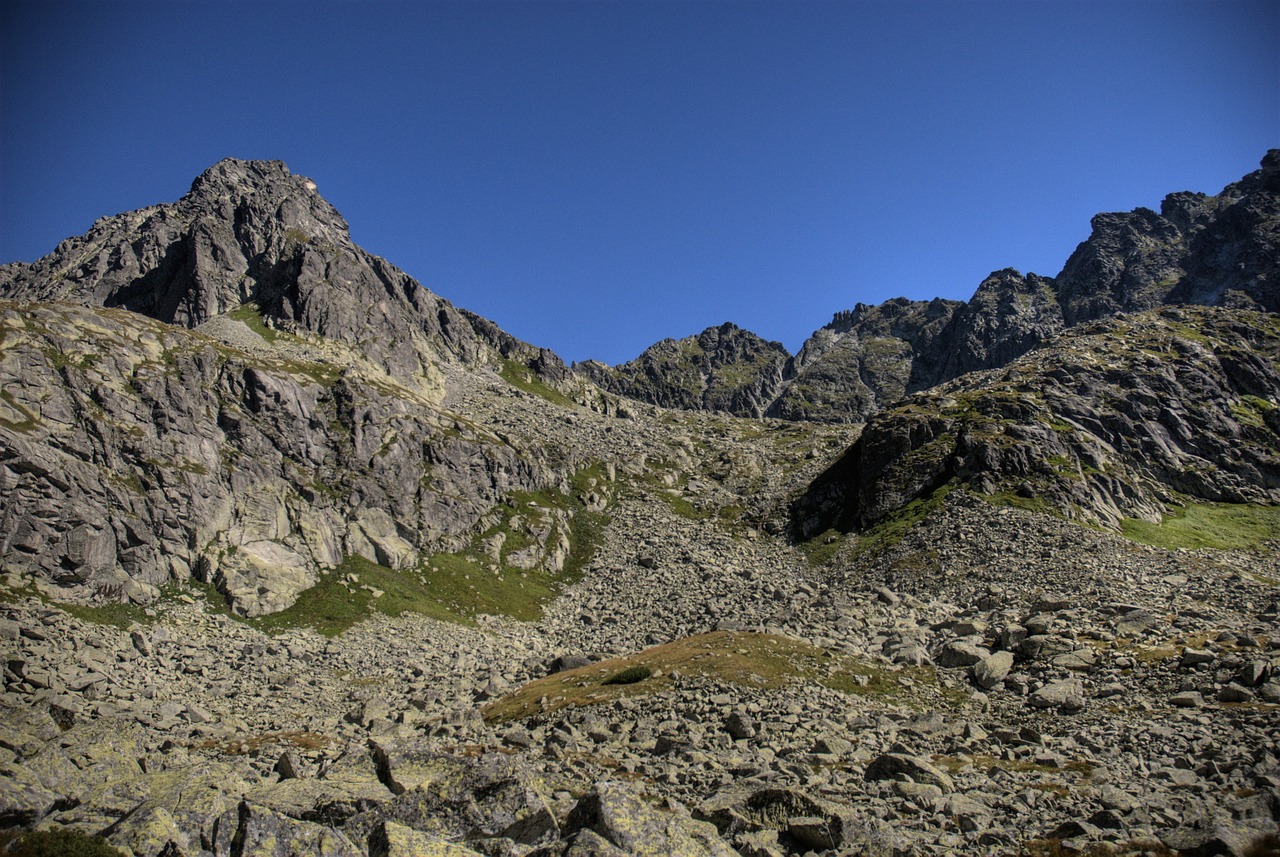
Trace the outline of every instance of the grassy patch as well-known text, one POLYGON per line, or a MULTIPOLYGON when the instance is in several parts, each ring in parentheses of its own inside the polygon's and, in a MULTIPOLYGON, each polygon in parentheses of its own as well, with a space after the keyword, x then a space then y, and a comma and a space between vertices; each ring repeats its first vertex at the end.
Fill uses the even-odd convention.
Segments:
POLYGON ((120 857, 124 853, 117 849, 100 836, 87 834, 72 828, 52 827, 45 830, 28 831, 10 830, 0 833, 0 852, 13 857, 120 857))
POLYGON ((334 364, 288 359, 270 360, 266 365, 270 368, 278 369, 296 377, 300 376, 308 379, 320 386, 330 386, 338 381, 342 376, 344 371, 342 367, 334 364))
POLYGON ((860 661, 852 658, 843 658, 819 683, 833 690, 882 702, 904 705, 910 708, 944 708, 959 709, 969 701, 970 691, 966 686, 944 687, 940 682, 936 669, 931 666, 906 666, 891 668, 881 664, 860 661))
POLYGON ((850 694, 878 698, 902 697, 937 686, 936 674, 929 668, 909 668, 899 671, 874 665, 791 638, 754 632, 716 631, 677 640, 632 654, 544 677, 485 707, 482 713, 488 722, 501 722, 623 698, 649 695, 671 687, 673 672, 685 677, 709 678, 748 688, 776 688, 808 681, 850 694), (617 676, 642 676, 646 670, 648 676, 626 683, 617 683, 617 676), (897 679, 901 677, 913 678, 905 685, 897 679))
POLYGON ((555 597, 561 588, 558 576, 536 570, 524 571, 503 566, 494 569, 472 556, 460 554, 440 554, 430 557, 428 576, 433 600, 445 610, 469 625, 478 614, 506 615, 526 622, 540 618, 543 604, 555 597))
POLYGON ((1179 852, 1172 850, 1155 840, 1132 840, 1122 843, 1091 843, 1086 845, 1083 851, 1064 846, 1060 839, 1037 839, 1024 842, 1019 853, 1031 857, 1177 857, 1179 852))
POLYGON ((1269 540, 1280 538, 1280 507, 1242 504, 1213 504, 1188 504, 1165 517, 1159 524, 1135 519, 1127 519, 1121 523, 1122 531, 1127 538, 1157 547, 1168 549, 1188 548, 1241 549, 1259 549, 1269 540))
POLYGON ((27 433, 35 429, 38 423, 36 416, 28 409, 18 403, 8 390, 0 390, 0 398, 7 407, 8 412, 20 418, 11 420, 0 415, 0 425, 11 430, 27 433))
POLYGON ((1246 395, 1231 405, 1231 410, 1239 423, 1254 428, 1263 429, 1267 428, 1266 416, 1269 411, 1273 410, 1276 406, 1266 399, 1251 395, 1246 395))
POLYGON ((646 666, 639 665, 629 667, 603 681, 601 685, 619 685, 634 684, 652 677, 652 670, 646 666))
POLYGON ((825 565, 838 555, 845 542, 840 531, 833 529, 829 529, 800 544, 800 548, 805 554, 811 566, 818 567, 825 565))
POLYGON ((309 627, 326 636, 335 636, 375 612, 394 616, 406 612, 413 612, 444 621, 467 623, 468 619, 451 611, 441 603, 430 583, 411 570, 396 571, 358 556, 351 556, 336 570, 322 576, 317 585, 303 592, 292 607, 280 612, 247 620, 249 624, 267 633, 274 633, 297 627, 309 627), (348 574, 354 574, 358 581, 353 584, 347 582, 348 574), (380 590, 382 596, 376 596, 370 589, 380 590))
POLYGON ((894 512, 861 534, 855 547, 859 554, 886 549, 899 543, 909 530, 942 505, 946 497, 956 486, 952 483, 946 483, 935 490, 927 497, 917 498, 894 512))
POLYGON ((290 730, 222 740, 210 739, 195 742, 192 746, 201 749, 210 749, 231 755, 240 755, 255 754, 264 747, 287 746, 305 750, 323 750, 333 743, 332 737, 319 733, 301 730, 290 730))
POLYGON ((1045 514, 1056 514, 1056 510, 1048 501, 1041 497, 1026 497, 1014 491, 1003 491, 983 497, 990 503, 995 506, 1018 508, 1027 511, 1045 514))
POLYGON ((1058 775, 1067 774, 1076 775, 1084 779, 1091 777, 1096 768, 1094 764, 1084 760, 1070 761, 1061 766, 1052 766, 1025 759, 1010 760, 988 755, 933 755, 932 760, 940 768, 952 774, 960 773, 971 767, 986 770, 994 768, 1012 772, 1050 774, 1058 775))
POLYGON ((534 371, 516 361, 503 358, 498 374, 509 384, 525 392, 537 396, 562 407, 575 407, 575 403, 565 394, 542 381, 534 371))
POLYGON ((708 519, 712 513, 708 510, 698 508, 684 496, 668 490, 659 489, 655 491, 655 495, 665 503, 674 513, 683 518, 696 521, 708 519))
POLYGON ((490 722, 503 721, 631 696, 647 695, 671 686, 670 673, 674 671, 686 676, 712 677, 748 687, 777 687, 799 677, 822 658, 823 651, 799 641, 773 635, 720 631, 685 638, 626 656, 551 675, 530 683, 513 693, 485 707, 484 716, 490 722), (631 670, 648 669, 650 678, 625 684, 609 684, 610 679, 631 670))
POLYGON ((145 624, 155 621, 146 615, 145 608, 130 602, 118 603, 108 603, 100 605, 85 605, 57 602, 58 606, 67 613, 83 621, 95 624, 108 625, 125 630, 134 624, 145 624))
POLYGON ((251 301, 243 304, 235 310, 230 311, 227 315, 231 318, 245 324, 248 328, 268 342, 276 342, 281 334, 267 326, 263 318, 261 307, 258 303, 251 301))

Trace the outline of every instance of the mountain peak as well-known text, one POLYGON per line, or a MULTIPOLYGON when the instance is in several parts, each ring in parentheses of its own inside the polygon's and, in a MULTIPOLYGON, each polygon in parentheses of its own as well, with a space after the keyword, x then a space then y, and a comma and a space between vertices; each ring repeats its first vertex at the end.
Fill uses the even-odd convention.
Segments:
POLYGON ((131 310, 167 323, 194 328, 250 303, 269 326, 296 333, 316 334, 360 347, 368 360, 397 375, 425 374, 438 359, 481 360, 486 343, 513 357, 536 351, 453 307, 398 269, 354 244, 344 218, 320 195, 312 179, 292 173, 284 161, 225 158, 200 173, 182 199, 99 220, 87 234, 65 240, 54 252, 34 263, 0 267, 0 297, 24 301, 58 301, 131 310))
POLYGON ((281 160, 247 160, 228 157, 219 161, 202 172, 192 183, 191 190, 193 194, 212 191, 217 192, 224 189, 248 189, 258 187, 271 183, 293 179, 310 183, 312 190, 316 184, 303 177, 294 177, 287 165, 281 160))

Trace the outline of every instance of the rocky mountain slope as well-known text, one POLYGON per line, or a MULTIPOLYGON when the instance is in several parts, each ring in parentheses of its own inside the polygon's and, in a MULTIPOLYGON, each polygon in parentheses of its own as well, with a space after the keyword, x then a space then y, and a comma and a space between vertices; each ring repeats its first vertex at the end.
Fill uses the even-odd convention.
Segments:
MULTIPOLYGON (((612 369, 594 364, 588 374, 598 383, 624 395, 667 406, 719 410, 745 416, 763 413, 785 419, 859 422, 908 393, 917 392, 969 372, 1002 366, 1069 326, 1123 312, 1141 311, 1165 304, 1190 304, 1280 311, 1280 150, 1271 150, 1262 161, 1261 169, 1224 188, 1217 196, 1182 191, 1165 197, 1159 213, 1146 208, 1094 216, 1091 235, 1078 246, 1055 278, 1005 269, 988 276, 968 302, 892 300, 874 308, 863 305, 836 315, 831 323, 814 333, 793 360, 783 362, 781 380, 772 361, 751 379, 748 365, 726 364, 724 373, 732 385, 776 392, 769 402, 671 397, 653 385, 624 380, 651 373, 652 354, 612 369)), ((720 385, 717 364, 687 340, 677 352, 665 354, 662 370, 672 376, 699 375, 707 389, 720 385)))
POLYGON ((1134 314, 1124 314, 1072 328, 1001 369, 969 374, 910 397, 897 406, 874 415, 848 453, 813 485, 795 508, 804 534, 832 527, 864 529, 918 499, 962 484, 984 495, 1014 495, 1070 518, 1110 527, 1129 517, 1155 520, 1186 500, 1280 504, 1280 323, 1275 315, 1241 310, 1167 307, 1134 314))
POLYGON ((760 417, 777 395, 789 358, 781 343, 764 341, 756 335, 728 323, 708 328, 698 335, 679 340, 666 339, 646 349, 634 362, 614 368, 592 360, 573 367, 600 387, 610 392, 669 408, 716 411, 754 417, 760 417))
POLYGON ((1131 236, 1089 257, 1128 264, 1098 300, 1033 275, 997 271, 968 303, 896 301, 839 315, 796 359, 731 324, 657 346, 629 370, 567 372, 557 358, 442 300, 350 242, 344 223, 308 182, 275 163, 222 161, 179 202, 105 219, 40 262, 0 267, 0 843, 60 854, 98 837, 127 854, 170 857, 322 854, 595 857, 627 855, 1266 854, 1280 846, 1280 415, 1280 333, 1274 312, 1229 306, 1171 306, 1148 288, 1178 264, 1215 305, 1267 293, 1266 168, 1219 198, 1189 198, 1161 216, 1213 256, 1164 256, 1124 222, 1101 230, 1131 236), (787 406, 789 419, 730 417, 720 406, 759 413, 787 406), (670 407, 634 401, 635 389, 670 407))
POLYGON ((449 367, 502 372, 532 382, 564 376, 558 357, 516 341, 485 320, 460 311, 351 242, 343 219, 315 191, 314 184, 277 163, 224 161, 202 174, 179 202, 100 220, 87 235, 65 241, 46 259, 0 268, 3 319, 2 408, 5 561, 61 586, 65 597, 149 600, 163 583, 192 575, 215 582, 240 612, 251 615, 283 609, 346 556, 357 555, 397 568, 414 565, 426 552, 459 546, 484 514, 512 492, 560 486, 580 461, 575 449, 541 441, 519 448, 445 408, 449 367))

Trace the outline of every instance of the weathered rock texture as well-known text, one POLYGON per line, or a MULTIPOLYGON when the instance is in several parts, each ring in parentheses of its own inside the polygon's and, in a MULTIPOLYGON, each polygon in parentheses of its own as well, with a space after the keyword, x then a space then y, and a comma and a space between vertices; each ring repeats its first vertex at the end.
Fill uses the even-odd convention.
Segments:
POLYGON ((557 357, 514 339, 484 319, 457 310, 384 261, 353 245, 342 218, 316 193, 314 184, 277 163, 227 160, 206 171, 180 201, 100 220, 87 235, 67 240, 40 262, 0 267, 2 354, 0 358, 0 483, 3 487, 0 538, 5 563, 58 585, 64 597, 150 600, 164 582, 194 576, 216 582, 238 611, 251 615, 281 610, 347 556, 359 555, 393 568, 411 567, 427 552, 458 547, 484 514, 510 492, 559 484, 574 465, 575 453, 548 445, 518 449, 445 408, 447 367, 491 368, 550 385, 565 377, 557 357))
POLYGON ((134 314, 67 305, 0 303, 3 336, 0 477, 4 484, 2 541, 6 565, 48 577, 71 597, 151 599, 165 582, 190 576, 216 581, 239 610, 250 615, 282 609, 348 555, 360 555, 393 568, 414 566, 421 553, 455 544, 498 500, 515 490, 533 490, 558 479, 545 462, 546 450, 520 450, 442 410, 414 384, 410 389, 354 356, 318 342, 304 360, 264 347, 251 352, 134 314))
MULTIPOLYGON (((1268 853, 1280 836, 1280 544, 1266 531, 1234 549, 1156 550, 1098 526, 1191 498, 1269 502, 1280 492, 1280 331, 1276 316, 1252 309, 1161 306, 1069 327, 1052 282, 1006 270, 988 279, 970 304, 893 302, 840 315, 789 370, 837 390, 812 417, 871 419, 867 425, 740 418, 628 402, 564 372, 557 359, 442 301, 348 244, 336 215, 280 165, 223 162, 180 203, 107 220, 36 265, 5 267, 0 315, 0 835, 80 832, 145 857, 270 854, 558 857, 1100 853, 1268 853), (794 543, 788 517, 807 535, 834 525, 860 530, 794 543)), ((652 360, 650 386, 689 406, 764 408, 781 350, 724 326, 652 360)), ((1263 295, 1265 247, 1249 179, 1233 204, 1182 203, 1173 227, 1202 235, 1242 211, 1215 256, 1234 265, 1229 293, 1263 295)), ((1121 268, 1173 257, 1115 251, 1121 268)), ((1137 274, 1107 293, 1138 301, 1137 274)), ((1274 508, 1231 511, 1274 522, 1274 508)))
MULTIPOLYGON (((313 333, 355 348, 373 364, 398 377, 432 376, 434 365, 441 357, 474 362, 485 360, 485 343, 510 352, 517 342, 491 325, 432 294, 399 269, 353 244, 343 217, 320 195, 311 179, 293 175, 282 162, 223 160, 202 174, 179 201, 100 219, 86 235, 65 240, 51 254, 32 264, 14 263, 0 267, 0 296, 17 301, 60 301, 100 307, 118 307, 190 329, 251 303, 268 325, 285 331, 313 333)), ((553 356, 525 346, 526 357, 559 363, 553 356)))
POLYGON ((635 361, 611 368, 594 360, 574 367, 602 388, 611 392, 670 408, 717 411, 755 417, 762 416, 782 384, 789 357, 781 343, 767 342, 754 334, 727 323, 718 327, 708 328, 696 336, 678 340, 666 339, 648 348, 635 361))
POLYGON ((903 397, 907 392, 931 386, 938 376, 943 352, 939 343, 961 303, 940 299, 925 302, 894 299, 874 307, 860 303, 853 311, 838 313, 830 324, 815 333, 804 345, 792 364, 791 379, 770 408, 768 414, 785 419, 833 422, 863 422, 871 414, 903 397))
POLYGON ((861 528, 877 522, 912 501, 961 484, 987 495, 1006 493, 1050 507, 1067 516, 1115 527, 1122 518, 1160 519, 1162 512, 1183 500, 1280 503, 1280 326, 1276 316, 1249 311, 1190 307, 1167 307, 1131 315, 1121 315, 1072 329, 999 370, 970 374, 916 395, 872 417, 847 455, 818 480, 795 506, 799 532, 808 535, 831 526, 861 528))

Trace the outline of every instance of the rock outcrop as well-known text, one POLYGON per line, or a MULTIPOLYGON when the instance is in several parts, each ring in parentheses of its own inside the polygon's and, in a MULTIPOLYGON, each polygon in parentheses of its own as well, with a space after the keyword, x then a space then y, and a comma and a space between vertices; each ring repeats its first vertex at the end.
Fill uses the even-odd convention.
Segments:
POLYGON ((1132 312, 1171 302, 1252 308, 1280 312, 1280 150, 1270 150, 1262 161, 1261 169, 1228 186, 1217 196, 1186 192, 1170 194, 1162 203, 1160 214, 1143 207, 1128 213, 1100 214, 1093 219, 1091 236, 1075 250, 1054 282, 1066 324, 1074 324, 1118 312, 1132 312))
MULTIPOLYGON (((0 320, 0 848, 70 853, 92 838, 145 857, 278 855, 514 857, 1100 853, 1268 853, 1280 845, 1280 546, 1275 532, 1280 483, 1280 324, 1257 308, 1164 306, 1112 315, 1111 303, 1146 300, 1175 255, 1114 252, 1152 275, 1119 276, 1095 319, 1070 327, 1054 280, 997 271, 970 303, 897 301, 840 315, 788 369, 784 351, 727 325, 658 354, 632 378, 698 412, 623 400, 348 245, 337 215, 280 165, 223 162, 177 204, 108 219, 37 264, 4 267, 0 320), (1229 543, 1195 549, 1150 547, 1115 532, 1120 516, 1158 518, 1168 504, 1200 499, 1246 503, 1197 511, 1232 524, 1229 543), (809 406, 773 378, 829 384, 824 422, 737 418, 704 410, 809 406)), ((1254 176, 1228 202, 1181 198, 1162 215, 1180 234, 1225 235, 1208 270, 1235 270, 1218 303, 1264 303, 1268 236, 1254 176)))
POLYGON ((915 500, 961 484, 985 495, 1008 494, 1076 519, 1115 527, 1123 518, 1159 519, 1164 510, 1185 500, 1280 503, 1280 328, 1276 316, 1248 311, 1189 307, 1167 307, 1138 314, 1120 315, 1069 330, 999 370, 970 374, 918 394, 872 417, 847 455, 814 483, 794 508, 799 533, 805 536, 832 527, 867 528, 915 500))
POLYGON ((239 612, 251 615, 285 609, 324 572, 354 554, 396 569, 416 565, 421 555, 457 544, 493 505, 514 490, 536 490, 562 478, 547 463, 546 450, 518 449, 438 407, 443 385, 428 397, 411 378, 409 387, 332 343, 291 341, 297 352, 262 345, 248 350, 130 313, 69 305, 0 303, 3 338, 0 474, 5 496, 0 536, 6 567, 56 584, 63 598, 152 600, 164 583, 194 576, 217 583, 239 612))
MULTIPOLYGON (((226 160, 202 174, 181 201, 103 219, 36 263, 0 267, 0 391, 1 546, 6 566, 54 586, 63 598, 152 600, 164 583, 195 577, 217 583, 237 611, 249 615, 280 611, 349 555, 397 568, 414 567, 427 554, 464 545, 483 515, 510 493, 560 485, 580 460, 571 449, 513 445, 448 410, 446 375, 454 369, 497 373, 548 392, 568 377, 556 355, 520 342, 478 316, 459 310, 351 242, 345 222, 308 181, 279 163, 226 160)), ((531 547, 526 562, 537 566, 543 555, 531 547)))
POLYGON ((602 388, 614 393, 669 408, 716 411, 754 417, 763 416, 784 380, 790 356, 780 343, 767 341, 732 324, 727 323, 680 340, 666 339, 648 348, 633 361, 612 368, 593 360, 574 365, 576 369, 602 388))
POLYGON ((549 353, 529 347, 515 348, 515 341, 472 314, 461 312, 389 263, 352 243, 346 221, 319 193, 313 180, 292 174, 282 162, 225 159, 201 174, 179 201, 100 219, 85 235, 65 240, 52 253, 33 264, 16 263, 0 266, 0 297, 21 301, 59 301, 99 307, 119 307, 170 324, 193 328, 236 310, 251 307, 269 328, 295 333, 312 333, 354 348, 372 363, 395 377, 431 376, 441 358, 483 363, 487 345, 525 352, 529 358, 551 359, 549 353))
POLYGON ((907 393, 930 386, 936 381, 944 352, 939 345, 957 309, 963 306, 959 302, 937 299, 925 302, 895 299, 876 306, 858 304, 853 311, 837 313, 830 324, 813 334, 795 358, 789 382, 769 409, 769 415, 785 419, 830 422, 862 422, 874 412, 895 402, 907 393))

